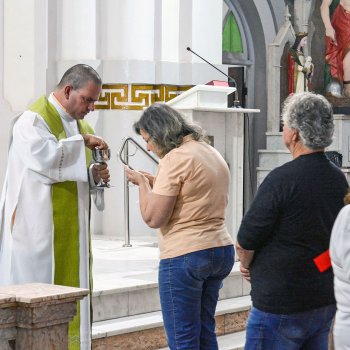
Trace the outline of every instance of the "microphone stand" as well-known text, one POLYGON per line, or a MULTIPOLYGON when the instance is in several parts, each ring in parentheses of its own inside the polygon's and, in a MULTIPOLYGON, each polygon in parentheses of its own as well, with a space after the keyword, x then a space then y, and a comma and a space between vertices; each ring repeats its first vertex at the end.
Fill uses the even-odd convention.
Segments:
POLYGON ((237 84, 235 79, 231 77, 222 71, 202 57, 195 52, 189 47, 187 47, 188 52, 189 51, 214 68, 222 74, 226 76, 227 77, 229 81, 233 83, 235 88, 234 94, 234 98, 233 107, 236 108, 240 108, 240 102, 238 98, 237 84))

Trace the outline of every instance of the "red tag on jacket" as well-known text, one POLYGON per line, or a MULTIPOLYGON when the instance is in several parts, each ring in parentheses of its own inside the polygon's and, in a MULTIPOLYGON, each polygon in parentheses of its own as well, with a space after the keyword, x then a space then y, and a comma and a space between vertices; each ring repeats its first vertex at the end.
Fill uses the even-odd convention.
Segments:
POLYGON ((323 272, 327 270, 331 267, 331 261, 329 252, 329 248, 328 250, 320 254, 320 255, 313 259, 314 262, 320 272, 323 272))

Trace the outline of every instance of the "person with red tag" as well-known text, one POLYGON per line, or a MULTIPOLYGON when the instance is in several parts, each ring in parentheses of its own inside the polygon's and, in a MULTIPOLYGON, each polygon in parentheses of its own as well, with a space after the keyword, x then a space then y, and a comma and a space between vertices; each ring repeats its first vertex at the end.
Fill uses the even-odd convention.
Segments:
POLYGON ((283 139, 286 146, 292 154, 293 160, 271 171, 260 186, 250 207, 243 219, 237 236, 236 251, 240 260, 240 269, 244 277, 251 282, 252 307, 247 323, 245 350, 261 349, 308 350, 328 350, 328 336, 336 309, 333 286, 333 276, 328 253, 331 231, 336 217, 343 205, 343 199, 349 185, 342 171, 326 157, 324 150, 331 144, 334 128, 332 107, 323 96, 307 92, 291 95, 287 98, 283 110, 283 139))

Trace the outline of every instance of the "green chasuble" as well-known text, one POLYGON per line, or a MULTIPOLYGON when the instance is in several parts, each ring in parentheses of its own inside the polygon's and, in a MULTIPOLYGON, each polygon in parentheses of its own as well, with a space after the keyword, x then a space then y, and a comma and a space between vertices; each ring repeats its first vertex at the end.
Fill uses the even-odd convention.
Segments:
MULTIPOLYGON (((53 220, 54 228, 54 261, 55 265, 54 280, 54 284, 76 287, 80 287, 79 274, 79 235, 78 212, 78 196, 77 183, 73 181, 66 181, 53 184, 52 189, 53 220)), ((42 117, 48 125, 52 134, 59 140, 67 138, 59 113, 44 95, 28 108, 42 117)), ((80 350, 80 308, 78 303, 78 307, 77 314, 69 325, 69 350, 80 350)), ((85 121, 79 119, 78 123, 80 134, 93 134, 94 132, 91 126, 85 121)), ((91 159, 91 151, 86 148, 86 155, 87 167, 91 159)), ((91 255, 91 239, 90 241, 90 257, 91 255)), ((90 278, 91 276, 91 265, 90 267, 90 278)))

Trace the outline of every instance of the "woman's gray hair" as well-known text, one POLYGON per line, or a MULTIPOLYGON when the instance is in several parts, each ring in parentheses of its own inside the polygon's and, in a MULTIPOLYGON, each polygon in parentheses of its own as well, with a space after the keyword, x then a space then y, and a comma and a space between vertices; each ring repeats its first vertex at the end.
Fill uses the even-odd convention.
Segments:
POLYGON ((57 88, 62 88, 67 85, 71 85, 74 90, 78 90, 86 86, 89 81, 93 81, 94 85, 100 86, 102 85, 102 81, 99 75, 91 66, 84 64, 78 64, 73 66, 66 71, 62 77, 60 82, 58 83, 57 88))
POLYGON ((191 135, 194 140, 204 140, 204 132, 200 126, 187 122, 179 112, 165 104, 159 103, 155 103, 146 109, 139 120, 133 126, 136 133, 140 134, 141 129, 148 133, 153 142, 156 144, 160 151, 162 157, 173 149, 178 147, 182 144, 184 136, 191 135))
POLYGON ((315 150, 327 147, 332 143, 332 138, 334 130, 333 115, 332 107, 325 97, 321 95, 307 92, 290 95, 285 101, 282 113, 282 118, 283 122, 288 128, 297 130, 303 144, 310 149, 315 150))

